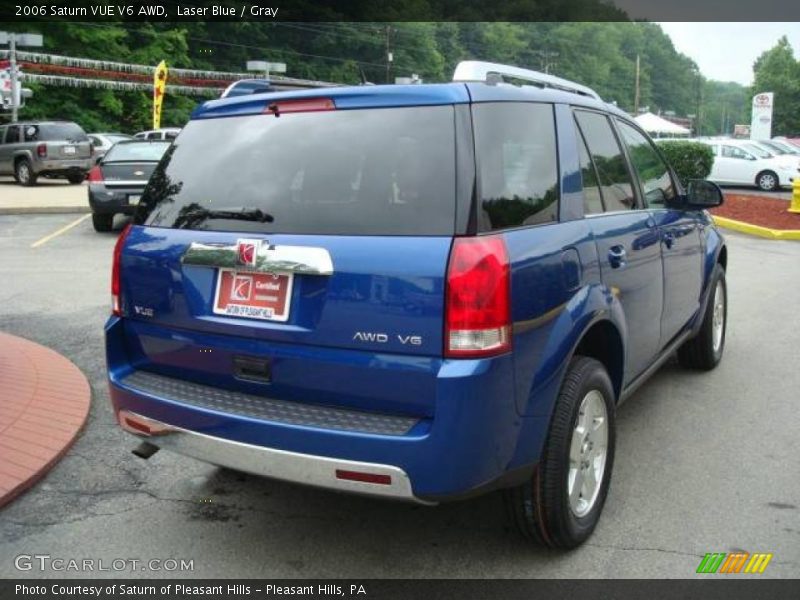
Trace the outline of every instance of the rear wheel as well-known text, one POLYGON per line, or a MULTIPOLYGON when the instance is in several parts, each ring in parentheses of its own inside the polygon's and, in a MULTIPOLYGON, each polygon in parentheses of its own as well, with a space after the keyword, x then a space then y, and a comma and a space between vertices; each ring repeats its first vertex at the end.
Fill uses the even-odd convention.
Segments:
POLYGON ((100 214, 92 213, 92 221, 94 228, 98 232, 107 232, 112 230, 113 222, 113 214, 100 214))
POLYGON ((85 174, 81 172, 77 173, 71 173, 66 176, 70 184, 79 184, 83 182, 85 178, 85 174))
POLYGON ((721 265, 717 264, 712 275, 710 296, 708 301, 700 330, 696 336, 683 344, 679 349, 677 354, 679 362, 683 367, 704 370, 711 370, 719 364, 724 350, 727 318, 727 292, 724 269, 721 265))
POLYGON ((763 171, 756 176, 756 183, 759 188, 764 191, 773 191, 778 188, 779 184, 778 176, 773 171, 763 171))
POLYGON ((33 171, 27 158, 22 158, 15 163, 15 178, 20 185, 27 186, 35 185, 37 180, 37 176, 33 171))
POLYGON ((576 355, 571 362, 556 403, 548 436, 540 462, 531 480, 520 486, 504 492, 506 504, 512 522, 524 536, 538 543, 555 548, 574 548, 588 539, 597 524, 608 492, 613 463, 615 443, 615 397, 609 376, 601 363, 591 358, 576 355))

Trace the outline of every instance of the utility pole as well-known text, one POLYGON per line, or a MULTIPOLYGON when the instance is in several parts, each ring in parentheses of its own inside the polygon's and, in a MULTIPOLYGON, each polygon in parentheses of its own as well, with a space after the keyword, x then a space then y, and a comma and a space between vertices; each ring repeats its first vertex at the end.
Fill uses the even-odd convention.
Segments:
POLYGON ((18 106, 19 102, 18 85, 18 78, 16 56, 16 34, 12 32, 9 36, 9 59, 11 75, 11 105, 12 107, 11 122, 15 124, 18 120, 18 106))
POLYGON ((634 110, 634 116, 639 115, 640 91, 640 56, 638 53, 636 57, 635 82, 635 87, 634 110))
POLYGON ((19 80, 16 51, 17 45, 39 47, 43 46, 43 37, 39 34, 29 34, 25 33, 21 34, 0 32, 0 44, 9 43, 9 63, 11 79, 11 122, 18 122, 18 111, 21 100, 23 96, 19 80))
POLYGON ((535 52, 541 59, 541 68, 544 73, 549 74, 551 68, 555 67, 555 62, 550 61, 551 58, 557 58, 559 55, 559 53, 555 51, 544 50, 540 50, 535 52))
POLYGON ((391 47, 391 36, 392 30, 391 26, 387 24, 385 28, 386 44, 386 84, 391 83, 391 69, 393 61, 393 53, 391 47))

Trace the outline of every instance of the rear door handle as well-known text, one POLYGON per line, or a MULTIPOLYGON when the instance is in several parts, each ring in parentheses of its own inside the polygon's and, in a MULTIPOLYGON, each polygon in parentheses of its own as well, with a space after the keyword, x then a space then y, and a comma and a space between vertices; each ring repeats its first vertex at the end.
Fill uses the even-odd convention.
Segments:
POLYGON ((665 245, 669 250, 673 247, 675 240, 674 234, 672 232, 668 231, 663 234, 663 241, 665 245))
POLYGON ((625 266, 626 262, 626 251, 624 247, 620 245, 615 245, 610 248, 608 254, 609 262, 612 268, 619 268, 625 266))

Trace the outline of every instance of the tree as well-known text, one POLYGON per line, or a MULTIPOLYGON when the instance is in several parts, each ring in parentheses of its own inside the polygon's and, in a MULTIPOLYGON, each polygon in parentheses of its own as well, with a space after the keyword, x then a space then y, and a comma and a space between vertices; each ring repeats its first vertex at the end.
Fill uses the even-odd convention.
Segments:
POLYGON ((774 92, 773 124, 772 131, 773 135, 796 135, 800 130, 800 63, 795 59, 793 50, 785 35, 778 41, 777 45, 762 54, 756 61, 753 68, 754 72, 753 93, 774 92))

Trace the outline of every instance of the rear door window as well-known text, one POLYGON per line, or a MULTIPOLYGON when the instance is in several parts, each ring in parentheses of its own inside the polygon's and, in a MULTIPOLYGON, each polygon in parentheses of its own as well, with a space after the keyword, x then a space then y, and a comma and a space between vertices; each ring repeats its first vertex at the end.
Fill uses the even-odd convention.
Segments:
POLYGON ((583 111, 576 111, 575 115, 587 145, 598 175, 606 212, 630 210, 636 207, 636 202, 631 177, 623 153, 609 121, 605 115, 598 113, 583 111))
POLYGON ((584 196, 584 214, 598 214, 604 212, 603 200, 595 167, 589 155, 586 143, 579 129, 576 129, 578 140, 579 156, 584 196))
POLYGON ((555 123, 552 105, 539 103, 482 103, 473 106, 473 115, 478 177, 480 230, 487 231, 548 223, 558 220, 559 185, 555 123))
POLYGON ((14 143, 18 143, 20 139, 20 131, 21 127, 18 125, 12 125, 7 127, 5 138, 5 143, 9 144, 14 143))
POLYGON ((455 227, 455 130, 454 107, 438 106, 345 110, 284 114, 277 118, 273 114, 191 120, 165 155, 143 195, 136 221, 152 226, 237 231, 357 235, 453 235, 455 227), (217 218, 197 218, 199 212, 240 209, 259 209, 270 218, 266 223, 217 218))

